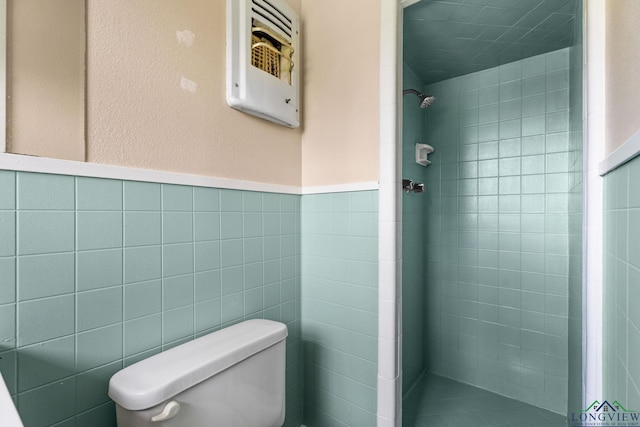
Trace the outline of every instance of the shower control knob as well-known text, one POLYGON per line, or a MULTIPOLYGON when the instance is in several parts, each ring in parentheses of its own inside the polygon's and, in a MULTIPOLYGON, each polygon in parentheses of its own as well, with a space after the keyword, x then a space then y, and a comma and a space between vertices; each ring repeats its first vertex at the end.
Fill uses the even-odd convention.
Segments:
POLYGON ((419 193, 423 193, 425 190, 425 185, 422 183, 415 183, 414 181, 407 179, 403 179, 402 182, 402 189, 407 193, 412 192, 419 193))

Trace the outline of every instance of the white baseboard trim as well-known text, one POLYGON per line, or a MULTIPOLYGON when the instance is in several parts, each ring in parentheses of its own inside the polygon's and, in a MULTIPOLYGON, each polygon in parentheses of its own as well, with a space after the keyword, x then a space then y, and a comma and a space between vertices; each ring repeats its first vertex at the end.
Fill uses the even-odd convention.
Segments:
POLYGON ((302 192, 300 193, 304 195, 315 194, 330 193, 347 192, 358 191, 377 190, 379 189, 379 185, 377 181, 368 181, 370 182, 349 183, 345 184, 341 184, 322 186, 314 186, 302 187, 302 192))
POLYGON ((113 179, 149 182, 184 185, 251 191, 300 195, 357 191, 375 190, 379 189, 378 182, 374 181, 323 186, 315 186, 301 187, 213 177, 171 172, 74 161, 5 153, 0 153, 0 169, 18 171, 113 179))
POLYGON ((640 132, 638 132, 605 158, 604 160, 599 163, 599 173, 601 177, 605 175, 631 160, 640 154, 640 132))

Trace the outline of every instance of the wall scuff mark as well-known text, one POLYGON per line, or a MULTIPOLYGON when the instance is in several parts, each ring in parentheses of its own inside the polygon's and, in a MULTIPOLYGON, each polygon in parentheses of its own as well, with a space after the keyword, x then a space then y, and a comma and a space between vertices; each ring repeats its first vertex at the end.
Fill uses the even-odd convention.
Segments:
POLYGON ((195 38, 195 34, 191 31, 187 30, 183 30, 181 31, 176 31, 176 38, 178 42, 178 44, 183 45, 186 47, 191 47, 193 44, 195 38))

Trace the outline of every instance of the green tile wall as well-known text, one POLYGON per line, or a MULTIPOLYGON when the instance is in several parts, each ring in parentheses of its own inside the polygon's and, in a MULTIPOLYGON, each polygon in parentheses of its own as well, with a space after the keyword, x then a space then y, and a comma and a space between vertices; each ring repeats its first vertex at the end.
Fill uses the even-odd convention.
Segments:
MULTIPOLYGON (((416 383, 425 368, 424 345, 424 299, 425 291, 424 232, 425 200, 430 194, 402 193, 402 284, 403 306, 402 332, 403 336, 402 368, 403 376, 402 382, 404 395, 416 383)), ((420 100, 412 94, 408 94, 403 97, 403 141, 402 159, 403 177, 418 182, 424 182, 425 167, 415 163, 415 143, 424 143, 424 110, 420 108, 420 100)), ((422 92, 424 87, 414 72, 405 64, 403 71, 403 88, 408 89, 415 89, 422 92)))
MULTIPOLYGON (((287 356, 287 426, 299 426, 302 421, 302 356, 300 290, 300 196, 21 172, 0 171, 0 368, 26 426, 115 426, 115 410, 107 395, 108 380, 117 370, 148 356, 244 319, 265 318, 282 321, 288 325, 287 356)), ((373 332, 365 314, 356 326, 362 334, 373 332)), ((352 247, 367 255, 371 249, 357 240, 352 247)), ((362 300, 354 293, 358 309, 364 309, 362 300)), ((352 227, 357 230, 364 226, 359 222, 352 227)))
POLYGON ((435 147, 432 165, 426 168, 425 180, 428 189, 426 225, 427 260, 426 331, 426 366, 431 371, 563 414, 567 412, 570 251, 569 208, 570 191, 579 187, 570 160, 576 160, 570 141, 570 61, 568 48, 427 86, 427 91, 438 99, 425 113, 427 142, 435 147))
POLYGON ((636 407, 640 404, 640 327, 640 312, 637 308, 637 304, 640 299, 640 224, 640 198, 636 187, 640 179, 640 158, 636 158, 611 172, 604 177, 604 287, 603 364, 603 391, 605 396, 610 396, 623 403, 628 401, 627 406, 636 407))
POLYGON ((378 291, 377 287, 378 251, 377 227, 378 191, 361 191, 343 193, 308 195, 303 196, 301 205, 302 317, 302 337, 304 344, 304 424, 313 427, 330 426, 372 426, 376 424, 377 328, 378 291))

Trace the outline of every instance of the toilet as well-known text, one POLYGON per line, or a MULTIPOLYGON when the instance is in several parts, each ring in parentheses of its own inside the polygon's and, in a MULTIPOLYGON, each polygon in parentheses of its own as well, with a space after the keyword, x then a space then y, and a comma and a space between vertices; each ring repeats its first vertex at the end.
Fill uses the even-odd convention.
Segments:
POLYGON ((109 385, 109 395, 115 402, 118 427, 279 427, 283 424, 285 415, 285 357, 287 329, 284 324, 268 320, 257 319, 245 321, 178 346, 138 362, 116 373, 111 379, 109 385))

